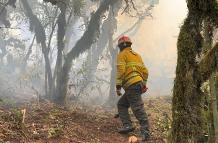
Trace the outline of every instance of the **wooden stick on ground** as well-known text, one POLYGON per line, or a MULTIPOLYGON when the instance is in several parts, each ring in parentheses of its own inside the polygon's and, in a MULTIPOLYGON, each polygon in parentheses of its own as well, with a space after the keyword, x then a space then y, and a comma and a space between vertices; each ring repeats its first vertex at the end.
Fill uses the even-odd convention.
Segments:
POLYGON ((24 110, 21 110, 21 112, 23 116, 22 117, 22 123, 24 124, 26 113, 26 109, 22 109, 24 110))

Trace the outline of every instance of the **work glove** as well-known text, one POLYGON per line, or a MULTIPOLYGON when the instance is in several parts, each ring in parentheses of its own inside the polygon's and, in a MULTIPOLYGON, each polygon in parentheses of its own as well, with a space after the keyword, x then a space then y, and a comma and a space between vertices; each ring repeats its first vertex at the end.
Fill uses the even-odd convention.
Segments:
POLYGON ((121 90, 121 86, 120 85, 116 85, 116 90, 117 96, 122 96, 121 90))
POLYGON ((148 89, 146 85, 146 82, 148 81, 143 81, 142 86, 142 90, 141 88, 142 92, 142 93, 146 93, 148 89))
POLYGON ((142 93, 146 93, 148 89, 146 85, 143 85, 142 88, 142 93))

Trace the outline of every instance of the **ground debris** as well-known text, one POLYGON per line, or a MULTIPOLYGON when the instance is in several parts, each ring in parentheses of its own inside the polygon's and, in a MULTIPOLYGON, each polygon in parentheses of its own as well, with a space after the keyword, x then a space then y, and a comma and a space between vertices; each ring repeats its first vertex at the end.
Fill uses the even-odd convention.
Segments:
MULTIPOLYGON (((127 143, 129 138, 133 135, 123 136, 117 133, 117 129, 121 126, 119 119, 115 119, 114 116, 116 112, 114 110, 112 111, 106 110, 100 107, 89 109, 85 108, 75 107, 69 110, 63 107, 60 107, 49 102, 42 102, 44 103, 36 104, 32 103, 27 105, 14 108, 4 108, 0 106, 0 143, 3 142, 17 143, 24 142, 30 142, 45 143, 46 142, 57 143, 55 142, 62 143, 70 142, 75 143, 127 143), (25 108, 25 122, 23 122, 23 116, 22 112, 20 112, 25 108)), ((151 128, 151 139, 150 143, 164 143, 166 138, 170 120, 166 123, 167 117, 171 118, 170 107, 171 109, 170 103, 166 102, 166 99, 153 98, 145 101, 145 107, 149 115, 149 119, 151 128)), ((138 138, 139 132, 138 126, 137 130, 132 134, 138 138)), ((135 124, 137 120, 133 120, 135 124)))

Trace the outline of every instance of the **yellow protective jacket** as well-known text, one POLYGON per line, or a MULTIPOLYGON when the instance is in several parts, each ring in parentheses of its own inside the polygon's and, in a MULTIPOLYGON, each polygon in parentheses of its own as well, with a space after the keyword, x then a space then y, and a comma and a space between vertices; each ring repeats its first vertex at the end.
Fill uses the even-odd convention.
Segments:
POLYGON ((143 62, 141 56, 136 53, 130 48, 126 48, 118 54, 117 59, 117 70, 116 81, 116 85, 120 85, 121 86, 125 89, 129 87, 131 85, 137 82, 142 81, 147 81, 148 75, 148 71, 143 62))

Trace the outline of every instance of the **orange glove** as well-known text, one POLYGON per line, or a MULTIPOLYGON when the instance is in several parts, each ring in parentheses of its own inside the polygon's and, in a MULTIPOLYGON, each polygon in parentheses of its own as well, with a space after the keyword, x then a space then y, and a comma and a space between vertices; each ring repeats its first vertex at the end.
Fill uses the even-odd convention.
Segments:
POLYGON ((142 93, 146 93, 148 89, 146 85, 146 82, 148 81, 143 81, 142 86, 142 93))

